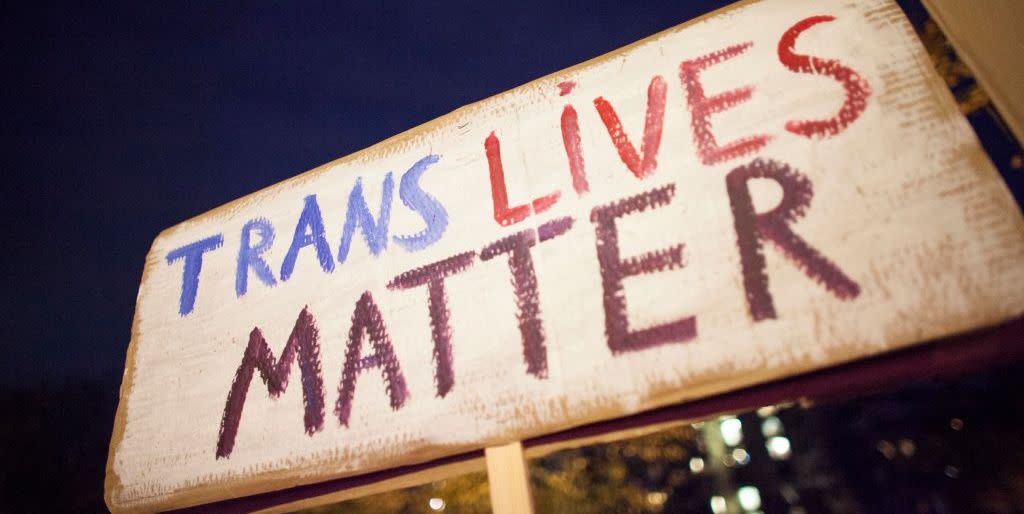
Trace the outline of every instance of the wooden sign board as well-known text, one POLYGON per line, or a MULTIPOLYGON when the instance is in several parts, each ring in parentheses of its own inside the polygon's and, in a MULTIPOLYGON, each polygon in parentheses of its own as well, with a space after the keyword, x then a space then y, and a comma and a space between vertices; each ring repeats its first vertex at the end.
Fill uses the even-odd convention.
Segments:
POLYGON ((331 163, 167 230, 152 245, 142 280, 107 471, 107 503, 116 512, 153 511, 193 505, 412 464, 786 377, 1017 317, 1024 311, 1024 229, 1020 213, 931 65, 901 11, 892 1, 766 0, 733 7, 463 109, 349 157, 331 163))

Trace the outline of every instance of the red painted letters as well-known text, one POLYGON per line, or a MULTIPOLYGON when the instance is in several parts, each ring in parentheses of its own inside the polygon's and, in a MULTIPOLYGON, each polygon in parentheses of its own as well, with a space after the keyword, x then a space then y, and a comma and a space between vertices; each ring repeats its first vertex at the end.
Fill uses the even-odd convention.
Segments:
POLYGON ((683 61, 680 65, 680 78, 687 95, 687 102, 691 112, 691 122, 693 133, 693 140, 702 163, 706 165, 714 165, 752 153, 765 146, 772 137, 764 134, 745 137, 720 146, 711 129, 710 118, 712 114, 721 112, 750 99, 754 86, 747 86, 706 97, 700 78, 701 71, 743 53, 752 46, 751 42, 734 45, 692 60, 683 61))
MULTIPOLYGON (((505 226, 520 222, 530 215, 531 206, 526 204, 509 207, 507 189, 500 150, 500 141, 492 131, 485 141, 485 150, 489 166, 489 172, 494 214, 494 218, 500 225, 505 226)), ((549 209, 560 198, 560 192, 556 192, 534 199, 531 204, 533 212, 540 213, 549 209)))
POLYGON ((594 103, 596 108, 622 161, 635 176, 642 179, 652 174, 657 165, 656 159, 661 140, 664 118, 666 95, 666 84, 661 75, 654 76, 649 85, 644 130, 640 154, 638 155, 635 148, 624 131, 621 122, 612 105, 602 97, 595 98, 594 103))
POLYGON ((817 24, 835 20, 833 16, 815 16, 800 21, 784 33, 778 44, 779 61, 789 69, 796 72, 829 76, 841 83, 845 91, 845 100, 837 115, 824 120, 790 121, 785 124, 786 130, 807 137, 829 137, 838 134, 859 117, 866 107, 871 91, 870 85, 858 73, 836 60, 804 55, 795 53, 794 49, 797 39, 802 32, 817 24))
POLYGON ((578 118, 577 113, 573 106, 567 104, 563 110, 561 118, 561 126, 563 142, 565 148, 574 189, 580 196, 589 191, 589 184, 586 176, 578 118))
MULTIPOLYGON (((791 225, 804 215, 813 195, 810 179, 781 162, 758 158, 727 173, 725 183, 733 218, 748 313, 756 321, 777 318, 762 245, 767 240, 806 275, 842 301, 859 297, 860 285, 793 231, 791 225), (782 198, 777 206, 763 213, 756 212, 748 184, 753 179, 770 179, 782 188, 782 198)), ((696 315, 687 315, 649 328, 630 329, 624 282, 625 278, 684 267, 684 245, 676 244, 628 258, 620 256, 618 218, 668 205, 674 197, 676 184, 670 184, 591 209, 590 218, 595 231, 607 344, 613 355, 693 340, 697 335, 696 315)), ((312 315, 304 308, 277 360, 258 327, 253 329, 226 401, 215 457, 231 456, 245 400, 254 373, 257 369, 271 397, 278 397, 287 387, 290 371, 297 357, 301 374, 305 430, 310 436, 323 428, 324 400, 318 332, 312 315)), ((479 250, 482 262, 506 255, 514 297, 515 311, 526 372, 538 378, 548 378, 548 352, 540 305, 540 291, 531 249, 538 244, 560 236, 572 229, 574 218, 565 215, 497 239, 479 250)), ((720 145, 712 130, 711 117, 750 99, 754 88, 749 85, 706 96, 700 75, 704 70, 745 53, 753 44, 746 41, 679 64, 679 75, 686 99, 698 157, 704 165, 715 165, 757 152, 771 140, 770 134, 755 134, 720 145)), ((357 301, 348 337, 335 411, 340 424, 348 427, 357 380, 363 371, 379 367, 393 410, 399 410, 411 396, 379 308, 368 290, 357 301), (362 350, 367 339, 373 350, 366 356, 362 350)), ((803 19, 785 32, 777 44, 780 63, 793 72, 829 76, 844 86, 845 100, 835 117, 819 120, 786 122, 786 131, 814 139, 837 135, 862 114, 872 90, 865 80, 839 61, 794 53, 798 36, 815 25, 835 19, 829 15, 803 19)), ((475 263, 476 252, 468 251, 396 275, 386 288, 397 291, 426 285, 437 398, 445 398, 454 387, 451 315, 445 286, 448 277, 467 271, 475 263)), ((639 180, 651 176, 656 170, 665 117, 668 84, 657 74, 649 82, 642 138, 639 151, 627 135, 615 107, 603 97, 594 98, 594 106, 622 162, 639 180)), ((494 220, 506 227, 549 209, 561 198, 559 191, 510 207, 498 136, 492 131, 483 144, 488 162, 494 220)), ((578 112, 569 102, 561 110, 560 129, 574 191, 582 197, 589 191, 578 112)), ((557 85, 561 97, 573 91, 577 83, 568 80, 557 85)))

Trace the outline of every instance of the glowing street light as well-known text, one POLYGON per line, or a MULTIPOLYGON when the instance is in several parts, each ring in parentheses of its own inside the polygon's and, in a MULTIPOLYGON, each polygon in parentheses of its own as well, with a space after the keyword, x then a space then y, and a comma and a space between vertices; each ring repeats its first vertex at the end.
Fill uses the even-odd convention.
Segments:
POLYGON ((732 417, 721 420, 720 427, 719 427, 724 442, 730 446, 735 446, 741 443, 743 438, 742 429, 742 423, 739 419, 732 417))
POLYGON ((722 496, 716 496, 711 497, 710 501, 710 505, 711 509, 714 514, 724 514, 727 510, 727 504, 726 499, 722 496))
POLYGON ((781 436, 770 437, 766 442, 766 448, 771 458, 777 460, 784 460, 789 458, 791 454, 791 444, 788 438, 781 436))
POLYGON ((737 494, 740 505, 745 511, 750 512, 757 511, 761 506, 761 499, 758 488, 752 486, 744 486, 739 488, 737 494))

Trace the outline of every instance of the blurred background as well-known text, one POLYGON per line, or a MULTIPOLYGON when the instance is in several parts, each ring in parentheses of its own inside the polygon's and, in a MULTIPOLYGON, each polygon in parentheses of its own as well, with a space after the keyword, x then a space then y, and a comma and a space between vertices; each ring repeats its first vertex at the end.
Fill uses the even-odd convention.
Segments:
MULTIPOLYGON (((557 452, 528 462, 536 512, 585 514, 616 513, 802 514, 821 513, 1016 513, 1024 511, 1024 438, 1021 433, 1024 403, 1019 395, 1022 367, 1016 366, 946 381, 922 381, 908 384, 895 391, 852 398, 833 398, 821 405, 810 402, 770 406, 681 426, 639 438, 557 452)), ((475 473, 422 486, 314 509, 307 513, 490 513, 486 473, 475 473)))
MULTIPOLYGON (((527 0, 512 5, 460 2, 349 6, 330 2, 278 3, 26 3, 3 6, 4 57, 2 211, 4 218, 3 358, 0 362, 0 512, 101 512, 105 462, 142 265, 151 240, 164 228, 481 99, 612 50, 732 2, 724 1, 555 3, 527 0)), ((826 513, 1009 513, 1024 512, 1024 438, 1020 392, 1024 383, 1024 365, 1014 363, 947 380, 921 380, 890 390, 779 405, 691 423, 640 438, 558 452, 530 462, 537 512, 826 513)), ((939 29, 916 0, 899 1, 990 156, 1021 203, 1024 178, 1022 151, 939 29)), ((486 476, 477 474, 320 508, 315 512, 490 512, 486 476)))

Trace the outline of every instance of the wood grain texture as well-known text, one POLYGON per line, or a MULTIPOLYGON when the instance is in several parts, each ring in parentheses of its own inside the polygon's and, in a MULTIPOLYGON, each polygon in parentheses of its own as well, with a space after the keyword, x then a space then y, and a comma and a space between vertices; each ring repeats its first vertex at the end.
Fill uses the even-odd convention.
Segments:
POLYGON ((507 444, 486 448, 485 454, 492 511, 496 514, 533 514, 534 510, 529 478, 524 452, 521 442, 517 441, 507 444))
POLYGON ((474 105, 166 230, 155 239, 144 269, 107 469, 106 500, 114 512, 146 512, 184 507, 420 463, 770 381, 1012 319, 1024 313, 1024 220, 895 4, 887 0, 843 1, 764 0, 737 5, 474 105), (187 300, 189 272, 196 272, 195 297, 187 300))

